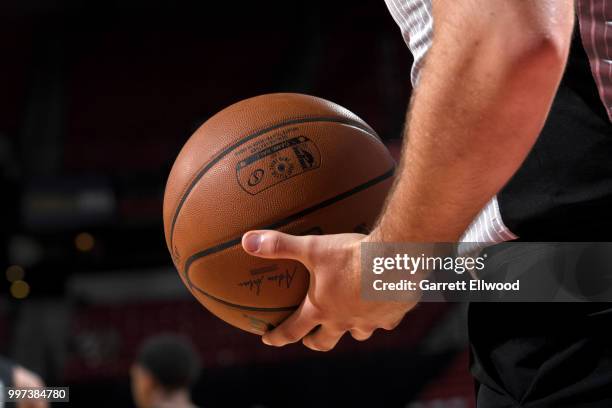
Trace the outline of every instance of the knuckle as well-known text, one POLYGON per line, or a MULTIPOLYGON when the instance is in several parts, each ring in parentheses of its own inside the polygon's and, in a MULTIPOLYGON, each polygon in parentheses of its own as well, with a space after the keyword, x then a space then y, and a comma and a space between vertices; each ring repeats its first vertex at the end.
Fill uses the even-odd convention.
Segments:
POLYGON ((305 255, 306 255, 308 259, 312 260, 316 258, 317 254, 317 237, 315 236, 304 236, 303 238, 302 236, 304 247, 305 255))
POLYGON ((280 234, 276 233, 274 233, 273 235, 272 233, 270 247, 271 254, 278 254, 282 253, 283 247, 283 242, 280 234))

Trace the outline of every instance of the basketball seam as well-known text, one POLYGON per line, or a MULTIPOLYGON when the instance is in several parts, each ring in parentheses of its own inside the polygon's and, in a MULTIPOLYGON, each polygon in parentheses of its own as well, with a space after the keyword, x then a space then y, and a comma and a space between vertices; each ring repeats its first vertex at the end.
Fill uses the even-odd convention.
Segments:
POLYGON ((240 146, 250 140, 274 130, 287 126, 304 123, 321 122, 340 123, 359 128, 382 143, 378 137, 369 126, 360 123, 351 119, 324 117, 303 117, 301 118, 290 119, 280 123, 254 132, 225 147, 219 151, 215 157, 202 165, 188 184, 187 188, 183 190, 173 216, 170 230, 169 249, 172 255, 174 250, 173 245, 174 232, 176 223, 180 212, 187 198, 202 177, 219 161, 240 146))
MULTIPOLYGON (((189 193, 189 189, 195 187, 191 184, 196 184, 198 175, 208 164, 216 158, 216 156, 224 152, 224 151, 232 146, 232 143, 227 143, 222 147, 214 152, 211 158, 203 163, 194 174, 186 185, 183 187, 179 196, 182 200, 182 198, 189 193)), ((178 213, 180 210, 180 204, 181 200, 179 200, 179 203, 173 212, 173 222, 171 226, 169 245, 170 243, 170 252, 172 252, 173 236, 174 225, 176 221, 175 218, 178 218, 178 213)))

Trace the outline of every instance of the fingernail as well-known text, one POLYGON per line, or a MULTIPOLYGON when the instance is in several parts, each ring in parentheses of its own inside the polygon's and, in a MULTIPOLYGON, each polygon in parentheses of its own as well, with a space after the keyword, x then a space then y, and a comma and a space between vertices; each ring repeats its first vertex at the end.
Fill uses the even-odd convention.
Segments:
POLYGON ((244 247, 248 252, 252 252, 255 253, 259 251, 261 242, 261 235, 256 233, 252 233, 252 234, 247 235, 244 240, 244 247))
POLYGON ((271 345, 267 339, 266 337, 262 336, 262 342, 267 345, 271 345))

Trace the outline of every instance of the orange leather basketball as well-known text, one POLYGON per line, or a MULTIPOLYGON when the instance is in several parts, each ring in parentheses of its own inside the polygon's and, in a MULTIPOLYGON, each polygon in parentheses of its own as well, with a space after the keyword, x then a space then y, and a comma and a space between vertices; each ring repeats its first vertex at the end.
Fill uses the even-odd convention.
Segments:
POLYGON ((341 106, 320 98, 300 94, 280 93, 254 97, 229 106, 206 121, 189 139, 176 159, 166 186, 163 212, 166 241, 176 267, 187 288, 211 312, 236 327, 259 334, 277 325, 298 307, 308 289, 309 273, 301 263, 290 260, 265 260, 245 254, 241 246, 241 235, 251 229, 274 229, 297 235, 365 232, 370 229, 381 209, 393 179, 394 161, 374 131, 361 119, 341 106))

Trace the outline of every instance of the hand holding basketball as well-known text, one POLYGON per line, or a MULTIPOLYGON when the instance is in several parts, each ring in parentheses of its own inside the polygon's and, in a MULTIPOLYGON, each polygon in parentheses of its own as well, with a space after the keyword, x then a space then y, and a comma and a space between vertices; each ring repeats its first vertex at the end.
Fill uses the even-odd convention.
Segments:
POLYGON ((276 346, 282 346, 302 340, 305 346, 313 350, 327 351, 333 348, 348 330, 354 338, 361 341, 369 338, 375 330, 379 328, 390 330, 397 327, 404 315, 417 303, 378 302, 364 302, 360 296, 360 243, 369 236, 358 234, 341 234, 317 236, 295 236, 275 231, 251 231, 244 235, 242 241, 243 248, 252 255, 268 259, 290 259, 300 261, 310 271, 310 283, 307 295, 298 310, 276 328, 264 334, 263 339, 264 343, 276 346))
POLYGON ((387 149, 370 126, 345 108, 320 98, 296 94, 270 94, 243 100, 219 112, 204 123, 185 144, 174 164, 168 180, 164 198, 164 221, 166 241, 179 275, 191 293, 210 311, 232 325, 259 335, 277 326, 299 307, 309 287, 309 274, 304 265, 291 259, 265 259, 247 254, 239 244, 244 232, 260 229, 277 230, 295 235, 328 234, 368 231, 372 228, 392 184, 395 164, 387 149))

